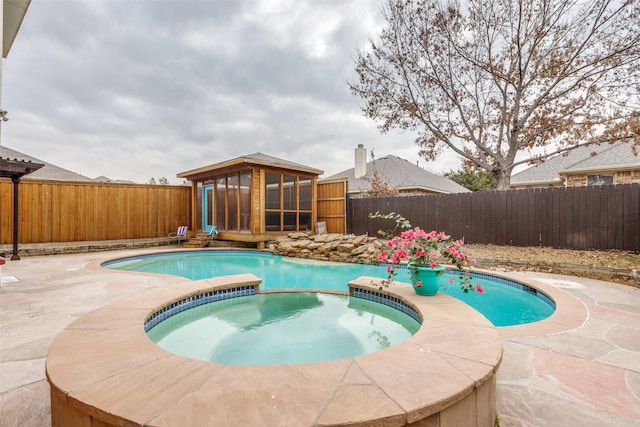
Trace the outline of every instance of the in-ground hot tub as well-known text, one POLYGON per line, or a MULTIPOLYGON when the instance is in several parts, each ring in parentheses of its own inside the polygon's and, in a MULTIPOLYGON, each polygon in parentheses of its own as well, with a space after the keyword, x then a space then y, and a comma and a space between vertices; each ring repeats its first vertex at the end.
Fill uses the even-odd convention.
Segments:
POLYGON ((414 312, 423 320, 420 329, 406 341, 380 351, 354 357, 323 362, 268 366, 232 366, 192 359, 170 353, 156 346, 145 334, 145 324, 195 304, 207 297, 234 298, 251 288, 257 293, 260 280, 253 275, 245 274, 184 283, 150 290, 96 310, 79 318, 58 335, 51 346, 46 365, 51 390, 53 427, 137 425, 169 426, 250 425, 276 426, 285 425, 372 425, 399 426, 418 421, 437 422, 439 426, 493 426, 495 418, 495 376, 502 357, 502 342, 494 326, 476 311, 454 298, 441 294, 434 297, 418 297, 410 287, 394 287, 387 291, 371 287, 372 278, 359 278, 349 284, 350 297, 367 299, 414 312))
POLYGON ((151 327, 145 326, 149 338, 163 349, 187 357, 229 365, 272 365, 319 362, 353 357, 381 350, 406 340, 419 330, 421 320, 416 318, 397 308, 360 298, 350 298, 346 295, 322 292, 288 292, 260 293, 211 302, 190 308, 172 316, 151 327))

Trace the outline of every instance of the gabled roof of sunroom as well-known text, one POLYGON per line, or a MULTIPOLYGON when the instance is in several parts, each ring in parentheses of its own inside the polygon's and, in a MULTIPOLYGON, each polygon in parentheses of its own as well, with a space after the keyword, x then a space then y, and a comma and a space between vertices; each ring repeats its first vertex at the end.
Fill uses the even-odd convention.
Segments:
POLYGON ((297 163, 285 160, 258 152, 246 155, 221 162, 184 172, 177 174, 177 177, 189 179, 213 171, 240 165, 258 165, 267 166, 319 175, 325 173, 321 170, 317 169, 297 163))

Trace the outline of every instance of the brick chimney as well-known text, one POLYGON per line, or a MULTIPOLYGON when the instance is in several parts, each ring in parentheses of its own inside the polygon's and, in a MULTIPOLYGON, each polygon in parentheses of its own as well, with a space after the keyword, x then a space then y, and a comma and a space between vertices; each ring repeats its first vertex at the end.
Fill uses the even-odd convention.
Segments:
POLYGON ((366 160, 367 152, 362 143, 357 145, 359 146, 355 150, 355 179, 363 178, 367 174, 366 160))

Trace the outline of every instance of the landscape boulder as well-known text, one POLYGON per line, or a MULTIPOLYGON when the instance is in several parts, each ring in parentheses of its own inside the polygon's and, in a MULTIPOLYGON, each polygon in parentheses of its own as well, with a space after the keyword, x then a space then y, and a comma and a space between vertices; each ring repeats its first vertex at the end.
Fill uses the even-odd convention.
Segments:
POLYGON ((323 234, 316 234, 305 232, 295 232, 278 238, 267 243, 267 247, 272 253, 284 256, 322 260, 369 264, 374 263, 385 246, 383 242, 376 238, 365 235, 341 234, 337 233, 323 234))

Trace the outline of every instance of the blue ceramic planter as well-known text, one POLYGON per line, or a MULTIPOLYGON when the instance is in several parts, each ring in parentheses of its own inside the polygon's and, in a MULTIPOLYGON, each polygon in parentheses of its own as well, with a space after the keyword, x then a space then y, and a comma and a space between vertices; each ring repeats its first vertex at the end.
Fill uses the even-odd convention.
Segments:
POLYGON ((408 265, 409 273, 412 285, 415 292, 420 295, 429 296, 435 296, 439 290, 441 281, 446 268, 442 266, 438 266, 434 268, 426 267, 421 267, 413 265, 408 265))

